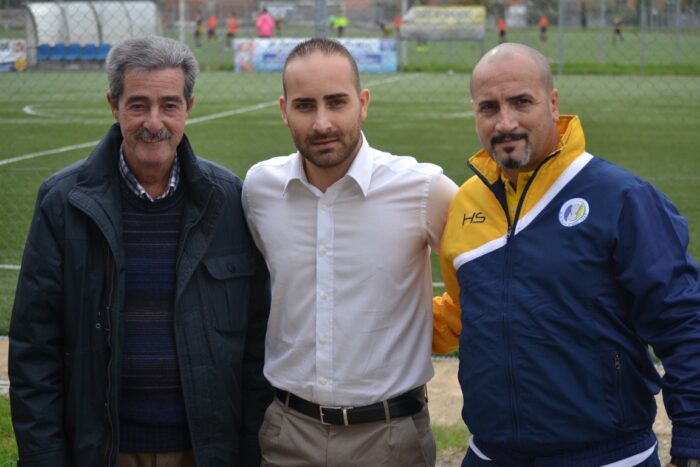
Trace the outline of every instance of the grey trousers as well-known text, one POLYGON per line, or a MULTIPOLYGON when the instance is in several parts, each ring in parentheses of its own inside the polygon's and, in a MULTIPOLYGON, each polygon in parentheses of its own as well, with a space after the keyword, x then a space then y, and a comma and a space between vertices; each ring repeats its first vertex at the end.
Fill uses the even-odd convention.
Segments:
POLYGON ((382 421, 346 426, 324 425, 319 420, 306 416, 287 407, 276 398, 268 408, 259 435, 262 454, 262 467, 367 467, 433 467, 436 461, 436 450, 427 405, 418 413, 412 416, 392 419, 389 423, 382 421))

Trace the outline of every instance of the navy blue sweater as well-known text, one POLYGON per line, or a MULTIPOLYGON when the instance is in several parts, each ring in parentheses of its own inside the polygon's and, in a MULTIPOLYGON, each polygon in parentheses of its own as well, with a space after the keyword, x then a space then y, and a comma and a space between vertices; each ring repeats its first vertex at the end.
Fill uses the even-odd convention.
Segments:
POLYGON ((125 331, 123 345, 122 390, 119 406, 120 424, 120 452, 162 452, 190 450, 190 442, 177 358, 173 321, 177 248, 184 200, 182 186, 172 196, 153 202, 139 198, 122 183, 123 232, 126 274, 125 307, 125 331))

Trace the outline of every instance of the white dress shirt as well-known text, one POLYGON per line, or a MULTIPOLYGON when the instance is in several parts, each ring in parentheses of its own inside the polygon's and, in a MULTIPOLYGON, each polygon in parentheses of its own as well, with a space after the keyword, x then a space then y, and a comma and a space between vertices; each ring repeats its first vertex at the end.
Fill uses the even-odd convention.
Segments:
POLYGON ((437 250, 451 199, 458 187, 436 165, 419 163, 412 157, 396 156, 370 148, 363 134, 361 149, 344 177, 322 192, 308 182, 299 153, 260 162, 250 169, 245 179, 242 200, 252 235, 266 259, 271 274, 272 302, 267 334, 264 373, 273 386, 322 405, 359 406, 391 398, 426 383, 433 375, 431 360, 432 321, 430 248, 437 250))

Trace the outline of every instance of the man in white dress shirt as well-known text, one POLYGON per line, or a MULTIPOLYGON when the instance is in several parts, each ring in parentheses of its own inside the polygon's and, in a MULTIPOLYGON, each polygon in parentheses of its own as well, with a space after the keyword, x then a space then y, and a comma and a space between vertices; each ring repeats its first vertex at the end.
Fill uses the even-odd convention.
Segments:
POLYGON ((280 97, 280 111, 299 152, 259 163, 250 169, 244 183, 243 204, 253 236, 269 264, 272 286, 272 304, 266 340, 265 375, 276 389, 276 398, 268 409, 260 432, 263 466, 430 466, 435 464, 435 446, 428 412, 425 385, 433 375, 431 360, 432 319, 430 250, 438 247, 450 200, 458 187, 436 165, 419 163, 412 157, 396 156, 371 148, 361 130, 370 99, 369 90, 361 89, 357 64, 340 43, 326 39, 312 39, 298 45, 288 56, 283 73, 284 96, 280 97))

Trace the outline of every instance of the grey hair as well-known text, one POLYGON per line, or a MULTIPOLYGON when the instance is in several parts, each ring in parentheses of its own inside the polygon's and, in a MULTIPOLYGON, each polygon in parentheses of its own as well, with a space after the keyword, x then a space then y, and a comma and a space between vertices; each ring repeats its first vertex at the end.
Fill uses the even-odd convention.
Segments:
POLYGON ((198 71, 198 64, 190 49, 185 45, 175 40, 158 36, 145 37, 125 40, 111 49, 106 60, 106 66, 110 93, 116 106, 123 91, 124 75, 127 70, 151 71, 172 68, 181 68, 184 75, 184 96, 188 103, 193 94, 195 82, 198 71))

